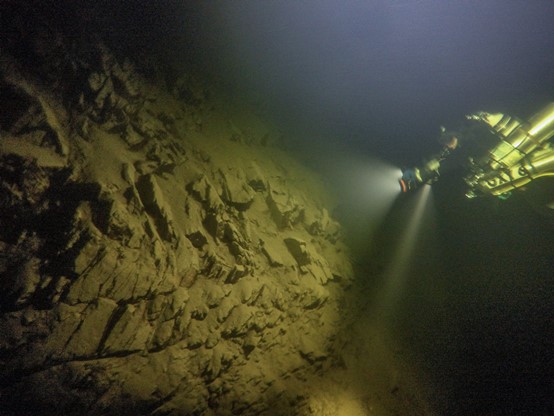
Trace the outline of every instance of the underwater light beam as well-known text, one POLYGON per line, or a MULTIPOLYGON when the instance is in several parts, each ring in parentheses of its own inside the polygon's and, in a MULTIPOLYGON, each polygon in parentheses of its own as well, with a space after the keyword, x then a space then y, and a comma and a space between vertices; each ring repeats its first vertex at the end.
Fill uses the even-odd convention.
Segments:
POLYGON ((383 218, 389 210, 396 198, 400 195, 399 180, 402 176, 402 171, 397 167, 375 159, 365 167, 362 175, 360 175, 363 179, 363 183, 360 190, 358 190, 358 199, 360 204, 367 209, 369 214, 379 219, 383 218))
POLYGON ((354 221, 358 224, 366 222, 373 223, 380 223, 389 210, 396 198, 401 194, 398 182, 402 175, 402 171, 397 167, 389 163, 374 157, 335 150, 331 150, 321 153, 315 163, 319 166, 324 166, 329 183, 335 190, 341 207, 348 212, 347 222, 354 221))
POLYGON ((429 204, 430 198, 432 194, 430 185, 424 185, 421 189, 417 191, 415 207, 406 227, 399 240, 398 245, 391 258, 390 263, 385 270, 384 275, 385 282, 382 296, 378 307, 385 307, 390 308, 395 302, 399 296, 402 288, 404 285, 408 267, 417 242, 417 238, 421 227, 423 216, 429 204))
POLYGON ((340 198, 342 209, 341 221, 348 231, 353 253, 367 253, 368 241, 373 241, 372 237, 376 229, 382 222, 396 199, 401 193, 398 181, 402 175, 401 170, 397 167, 375 158, 348 155, 344 157, 335 156, 335 160, 328 164, 334 172, 330 175, 334 178, 334 186, 340 198))

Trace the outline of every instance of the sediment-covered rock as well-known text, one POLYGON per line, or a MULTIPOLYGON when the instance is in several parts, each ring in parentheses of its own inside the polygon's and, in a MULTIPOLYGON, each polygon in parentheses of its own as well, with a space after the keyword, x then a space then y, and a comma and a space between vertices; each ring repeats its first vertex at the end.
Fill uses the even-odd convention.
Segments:
POLYGON ((333 340, 340 323, 339 307, 353 274, 338 224, 329 215, 333 206, 316 177, 278 149, 266 146, 272 133, 259 122, 236 121, 230 113, 208 101, 206 89, 186 76, 168 90, 142 77, 130 61, 116 57, 102 44, 90 43, 84 57, 50 55, 51 48, 37 49, 34 69, 7 50, 0 52, 0 87, 3 97, 0 131, 0 374, 0 406, 8 414, 173 414, 178 415, 275 414, 276 409, 287 415, 301 399, 290 386, 333 362, 335 352, 333 340))

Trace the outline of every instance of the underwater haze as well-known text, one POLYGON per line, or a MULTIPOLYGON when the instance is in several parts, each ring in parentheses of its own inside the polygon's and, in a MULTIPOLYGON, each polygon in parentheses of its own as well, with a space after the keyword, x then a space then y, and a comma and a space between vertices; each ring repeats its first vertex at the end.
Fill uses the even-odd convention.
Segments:
MULTIPOLYGON (((339 189, 353 247, 360 259, 359 279, 373 280, 363 263, 382 263, 384 280, 368 286, 384 288, 378 295, 387 316, 387 331, 433 380, 435 409, 443 415, 545 415, 554 413, 554 321, 554 238, 553 215, 521 194, 507 201, 465 199, 460 169, 443 178, 435 186, 413 237, 406 236, 416 203, 412 194, 395 201, 379 192, 392 182, 382 177, 388 169, 417 163, 438 148, 437 139, 440 124, 455 129, 463 123, 466 114, 482 110, 528 117, 554 98, 554 3, 547 1, 423 1, 270 1, 212 2, 196 12, 203 63, 233 92, 266 102, 266 112, 286 133, 287 146, 301 153, 339 189), (360 183, 364 170, 374 172, 365 179, 366 187, 360 183), (405 250, 402 259, 399 246, 411 243, 405 250)), ((371 298, 376 293, 359 293, 362 298, 371 298)))
MULTIPOLYGON (((172 1, 131 11, 121 5, 121 15, 153 28, 144 40, 177 62, 188 63, 215 77, 230 94, 263 103, 264 116, 274 121, 284 133, 284 144, 325 175, 342 200, 339 215, 350 230, 351 245, 358 258, 360 278, 373 282, 368 264, 378 262, 383 269, 400 273, 393 306, 382 305, 387 311, 389 332, 433 379, 437 412, 450 415, 544 415, 553 413, 553 366, 554 229, 551 211, 519 195, 507 201, 488 199, 467 201, 459 168, 435 184, 412 237, 405 237, 417 198, 385 192, 396 184, 398 168, 416 164, 436 150, 439 125, 455 129, 463 123, 465 114, 483 110, 528 117, 554 97, 554 3, 550 1, 478 0, 271 1, 246 0, 237 2, 215 1, 200 4, 172 1), (164 22, 152 27, 151 20, 164 22)), ((387 287, 387 282, 380 281, 368 287, 387 287)), ((127 35, 127 45, 137 39, 127 35)), ((372 293, 360 293, 360 297, 371 297, 372 293)))
MULTIPOLYGON (((113 50, 123 49, 137 59, 152 50, 176 67, 192 68, 210 77, 229 95, 257 104, 259 113, 282 131, 282 146, 320 174, 339 201, 335 216, 345 228, 356 270, 358 302, 367 304, 359 318, 361 332, 366 327, 382 329, 393 350, 418 370, 423 388, 431 390, 429 415, 538 416, 554 414, 554 213, 543 203, 545 195, 554 198, 553 178, 547 178, 504 201, 493 198, 466 199, 463 162, 459 161, 434 184, 403 195, 398 182, 403 167, 414 166, 440 149, 438 138, 441 125, 453 130, 465 126, 465 115, 479 111, 501 112, 528 118, 554 98, 554 2, 547 0, 375 0, 269 1, 255 0, 194 2, 171 0, 155 1, 116 1, 82 1, 84 9, 101 15, 105 25, 99 29, 113 50)), ((470 144, 462 143, 464 155, 471 154, 470 144)))
POLYGON ((554 8, 552 2, 540 0, 527 2, 493 0, 483 1, 397 0, 349 1, 339 2, 329 0, 304 2, 284 1, 210 2, 195 13, 198 21, 195 30, 207 66, 237 91, 256 93, 269 102, 274 113, 290 123, 310 129, 313 135, 392 159, 418 159, 429 150, 439 125, 454 126, 468 113, 480 110, 525 112, 551 98, 553 91, 552 69, 554 65, 552 23, 554 8))

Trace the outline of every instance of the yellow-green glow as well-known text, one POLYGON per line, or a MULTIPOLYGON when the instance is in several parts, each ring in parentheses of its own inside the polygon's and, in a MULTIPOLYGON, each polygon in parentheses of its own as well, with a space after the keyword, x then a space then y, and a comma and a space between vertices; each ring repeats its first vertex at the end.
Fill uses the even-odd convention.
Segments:
POLYGON ((549 124, 553 122, 554 120, 554 109, 548 116, 539 123, 532 128, 529 132, 532 136, 536 135, 539 132, 549 124))

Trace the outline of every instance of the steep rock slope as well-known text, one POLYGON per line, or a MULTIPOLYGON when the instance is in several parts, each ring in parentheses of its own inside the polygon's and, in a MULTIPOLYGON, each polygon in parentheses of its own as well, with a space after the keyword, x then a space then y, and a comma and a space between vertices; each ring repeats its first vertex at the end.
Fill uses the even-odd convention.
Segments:
POLYGON ((305 399, 301 383, 334 363, 344 294, 352 279, 351 267, 338 224, 330 215, 332 203, 318 179, 272 144, 279 136, 253 116, 217 98, 189 76, 167 84, 143 78, 129 60, 118 60, 100 42, 77 54, 53 33, 29 39, 31 59, 4 52, 0 58, 1 91, 0 160, 0 375, 0 407, 13 414, 293 414, 305 399))

